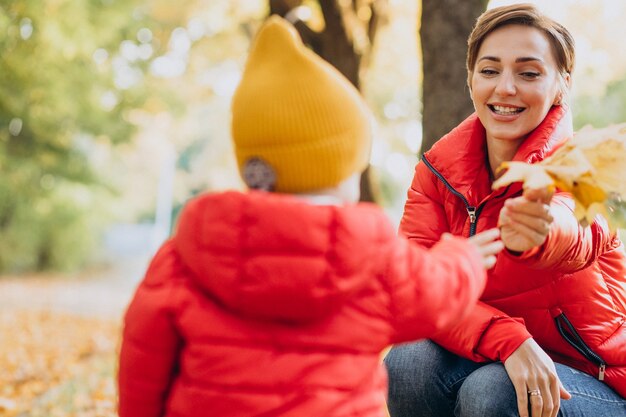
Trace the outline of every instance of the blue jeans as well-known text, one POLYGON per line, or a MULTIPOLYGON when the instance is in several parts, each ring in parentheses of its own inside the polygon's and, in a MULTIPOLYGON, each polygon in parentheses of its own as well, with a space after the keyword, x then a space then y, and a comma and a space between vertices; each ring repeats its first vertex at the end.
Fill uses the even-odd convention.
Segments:
MULTIPOLYGON (((424 341, 416 343, 395 346, 386 356, 385 363, 389 373, 389 392, 388 407, 392 417, 519 417, 515 391, 502 362, 482 364, 456 356, 430 341, 424 341)), ((571 400, 562 400, 558 417, 626 417, 626 400, 605 384, 591 376, 561 364, 556 363, 556 369, 563 386, 573 395, 571 400)))

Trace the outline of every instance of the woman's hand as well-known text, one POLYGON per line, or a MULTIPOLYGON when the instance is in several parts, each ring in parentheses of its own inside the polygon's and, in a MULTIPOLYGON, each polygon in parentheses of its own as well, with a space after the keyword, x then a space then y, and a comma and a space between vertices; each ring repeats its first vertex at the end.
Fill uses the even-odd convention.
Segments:
POLYGON ((560 406, 560 399, 570 399, 571 395, 562 385, 559 379, 553 361, 532 338, 527 340, 516 350, 509 357, 504 363, 505 368, 515 388, 520 417, 552 417, 556 417, 560 406), (531 412, 529 416, 529 402, 531 412))
POLYGON ((500 212, 498 224, 501 230, 501 239, 508 250, 515 252, 523 252, 543 244, 548 235, 553 218, 550 213, 550 208, 549 203, 552 197, 553 192, 547 189, 539 190, 526 190, 523 196, 506 200, 504 206, 500 212))

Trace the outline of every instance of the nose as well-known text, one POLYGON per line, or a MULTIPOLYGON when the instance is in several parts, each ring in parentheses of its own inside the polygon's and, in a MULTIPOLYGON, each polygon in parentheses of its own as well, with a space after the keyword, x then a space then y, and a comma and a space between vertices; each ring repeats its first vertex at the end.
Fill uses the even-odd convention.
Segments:
POLYGON ((516 91, 516 88, 514 75, 508 72, 503 72, 498 79, 497 84, 495 90, 496 94, 503 96, 508 96, 515 95, 516 91))

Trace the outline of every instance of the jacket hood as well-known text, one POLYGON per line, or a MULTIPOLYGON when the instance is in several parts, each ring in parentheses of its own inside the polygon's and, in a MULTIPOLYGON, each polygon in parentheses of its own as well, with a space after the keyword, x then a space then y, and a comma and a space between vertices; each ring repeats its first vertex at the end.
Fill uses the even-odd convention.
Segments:
MULTIPOLYGON (((476 204, 483 198, 491 194, 487 156, 487 146, 485 136, 485 129, 475 112, 441 139, 424 155, 428 160, 452 185, 455 189, 467 197, 470 202, 476 204)), ((566 105, 552 107, 538 127, 534 129, 518 149, 513 160, 530 163, 538 162, 546 158, 567 140, 573 136, 571 112, 566 105)))
POLYGON ((186 267, 192 272, 191 279, 207 296, 215 299, 225 307, 258 318, 297 322, 310 321, 322 318, 338 309, 372 277, 377 243, 382 233, 393 235, 393 229, 379 209, 373 205, 361 204, 346 206, 318 206, 309 204, 292 196, 258 192, 243 193, 232 191, 218 194, 204 195, 188 203, 181 214, 177 231, 173 239, 175 247, 186 267))

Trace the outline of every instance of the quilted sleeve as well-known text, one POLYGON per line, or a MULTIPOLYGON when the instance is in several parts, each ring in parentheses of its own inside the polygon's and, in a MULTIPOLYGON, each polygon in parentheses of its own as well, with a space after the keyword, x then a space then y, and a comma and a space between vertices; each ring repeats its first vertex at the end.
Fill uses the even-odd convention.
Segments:
POLYGON ((392 315, 396 332, 393 343, 429 337, 461 321, 473 308, 484 288, 486 277, 479 252, 464 239, 454 238, 438 243, 429 250, 409 241, 400 238, 396 242, 389 272, 392 315))
POLYGON ((164 408, 170 385, 175 374, 178 353, 181 343, 175 324, 172 305, 175 298, 174 287, 167 279, 171 272, 171 263, 168 259, 170 250, 167 245, 157 254, 150 267, 144 280, 140 285, 126 313, 119 363, 118 383, 119 393, 119 417, 160 417, 164 415, 164 408))
MULTIPOLYGON (((420 331, 419 326, 425 324, 424 317, 439 313, 441 321, 428 329, 430 333, 425 335, 422 328, 422 337, 429 337, 452 352, 475 361, 504 360, 525 340, 530 337, 522 320, 510 317, 504 313, 481 302, 476 303, 483 285, 476 286, 476 282, 481 282, 472 275, 471 268, 467 269, 468 261, 461 256, 462 250, 456 250, 437 244, 429 255, 430 266, 421 271, 430 275, 430 282, 421 276, 413 275, 414 279, 420 278, 421 283, 427 285, 423 290, 427 295, 423 307, 431 310, 422 315, 416 311, 417 305, 404 306, 409 310, 413 309, 413 324, 401 323, 404 332, 400 332, 400 338, 414 337, 420 331), (456 301, 460 303, 454 311, 453 305, 456 301), (478 287, 479 293, 474 293, 478 287)), ((450 228, 442 201, 437 188, 438 181, 424 163, 418 163, 408 197, 400 226, 400 233, 417 243, 429 247, 434 246, 444 232, 449 232, 450 228)), ((407 318, 411 313, 401 313, 396 309, 398 318, 407 318)), ((472 272, 476 275, 485 273, 482 269, 472 272)))
POLYGON ((610 250, 617 248, 621 243, 617 235, 609 230, 606 220, 598 215, 592 224, 586 227, 581 226, 577 221, 574 215, 574 202, 568 194, 560 193, 554 196, 551 205, 551 211, 554 219, 547 238, 543 245, 525 252, 518 256, 508 254, 510 260, 522 262, 535 268, 559 270, 559 272, 570 273, 583 269, 595 262, 601 255, 610 250))
POLYGON ((477 304, 472 306, 467 316, 457 322, 449 328, 435 335, 431 339, 446 349, 458 355, 477 362, 498 361, 504 361, 526 340, 531 337, 524 324, 523 319, 510 317, 497 309, 479 301, 477 304))

